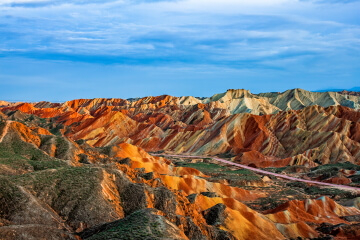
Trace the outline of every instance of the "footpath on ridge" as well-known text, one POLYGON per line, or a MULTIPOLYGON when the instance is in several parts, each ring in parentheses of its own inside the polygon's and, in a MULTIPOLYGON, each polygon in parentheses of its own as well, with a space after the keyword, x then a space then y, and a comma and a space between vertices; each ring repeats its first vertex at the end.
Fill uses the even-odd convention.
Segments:
POLYGON ((8 132, 10 124, 14 121, 6 121, 6 124, 0 137, 0 141, 1 143, 8 132))

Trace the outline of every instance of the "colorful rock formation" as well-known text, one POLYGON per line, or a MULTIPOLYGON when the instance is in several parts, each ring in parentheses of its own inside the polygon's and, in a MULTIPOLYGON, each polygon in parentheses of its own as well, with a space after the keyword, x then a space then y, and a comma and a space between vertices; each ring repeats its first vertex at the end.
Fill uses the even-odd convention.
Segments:
POLYGON ((295 89, 280 93, 253 94, 245 90, 232 90, 206 98, 162 96, 128 100, 118 99, 82 99, 59 103, 42 102, 34 103, 0 103, 0 239, 147 239, 265 239, 315 238, 328 237, 355 239, 359 237, 359 211, 355 193, 339 192, 329 190, 330 194, 322 196, 327 190, 309 185, 289 182, 270 176, 258 175, 219 165, 206 158, 197 160, 173 159, 153 155, 148 152, 182 153, 208 156, 221 155, 232 161, 259 168, 272 167, 277 171, 323 182, 347 185, 358 183, 358 166, 360 162, 360 125, 359 98, 356 94, 316 93, 295 89), (272 202, 278 193, 280 202, 272 202), (354 169, 343 168, 347 164, 354 169))

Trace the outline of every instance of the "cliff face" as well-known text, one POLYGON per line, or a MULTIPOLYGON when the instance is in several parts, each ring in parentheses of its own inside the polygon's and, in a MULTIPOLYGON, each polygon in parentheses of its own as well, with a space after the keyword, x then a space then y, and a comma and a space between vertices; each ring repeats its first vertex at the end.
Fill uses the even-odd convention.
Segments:
POLYGON ((359 223, 356 217, 360 212, 355 198, 359 194, 294 183, 219 164, 207 158, 190 159, 175 157, 171 159, 148 154, 153 151, 202 155, 223 155, 233 161, 260 168, 271 167, 298 177, 339 184, 355 184, 358 180, 360 153, 360 113, 358 109, 359 100, 357 96, 334 93, 314 93, 297 89, 279 93, 252 94, 245 90, 232 90, 204 99, 171 96, 147 97, 133 100, 111 99, 84 99, 69 101, 62 104, 45 102, 33 103, 3 104, 0 108, 0 239, 115 239, 201 239, 276 239, 328 237, 332 236, 355 239, 359 236, 356 230, 359 223), (354 204, 348 204, 351 198, 354 204))

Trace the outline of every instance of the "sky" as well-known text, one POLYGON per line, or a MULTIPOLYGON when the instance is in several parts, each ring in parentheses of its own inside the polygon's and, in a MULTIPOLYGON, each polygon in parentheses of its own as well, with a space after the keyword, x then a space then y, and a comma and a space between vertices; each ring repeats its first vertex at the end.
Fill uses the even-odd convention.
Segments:
POLYGON ((203 97, 233 89, 243 88, 255 93, 301 88, 309 90, 332 89, 346 89, 360 86, 360 0, 154 0, 0 0, 0 100, 15 101, 62 101, 80 98, 125 98, 151 96, 166 94, 177 96, 189 95, 203 97))

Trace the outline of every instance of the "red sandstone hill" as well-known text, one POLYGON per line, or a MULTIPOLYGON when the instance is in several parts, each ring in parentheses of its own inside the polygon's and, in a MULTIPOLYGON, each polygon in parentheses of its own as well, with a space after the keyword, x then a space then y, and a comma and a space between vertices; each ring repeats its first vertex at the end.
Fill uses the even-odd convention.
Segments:
POLYGON ((337 93, 314 93, 296 89, 282 93, 271 93, 254 95, 244 90, 230 90, 223 94, 217 94, 210 98, 201 100, 193 97, 177 97, 165 96, 143 98, 133 101, 118 99, 83 99, 66 102, 62 104, 53 104, 44 102, 33 104, 26 103, 0 108, 2 112, 20 111, 24 113, 33 114, 42 118, 50 118, 54 121, 63 125, 63 133, 72 140, 84 140, 92 146, 101 147, 127 142, 143 148, 148 151, 156 151, 163 150, 176 153, 192 153, 202 155, 229 154, 235 156, 234 160, 246 164, 253 164, 258 167, 280 167, 290 165, 300 165, 310 167, 314 167, 320 164, 343 162, 360 163, 360 126, 359 97, 344 95, 337 93), (257 113, 261 115, 255 115, 247 112, 257 113), (273 109, 268 111, 263 109, 273 109))

